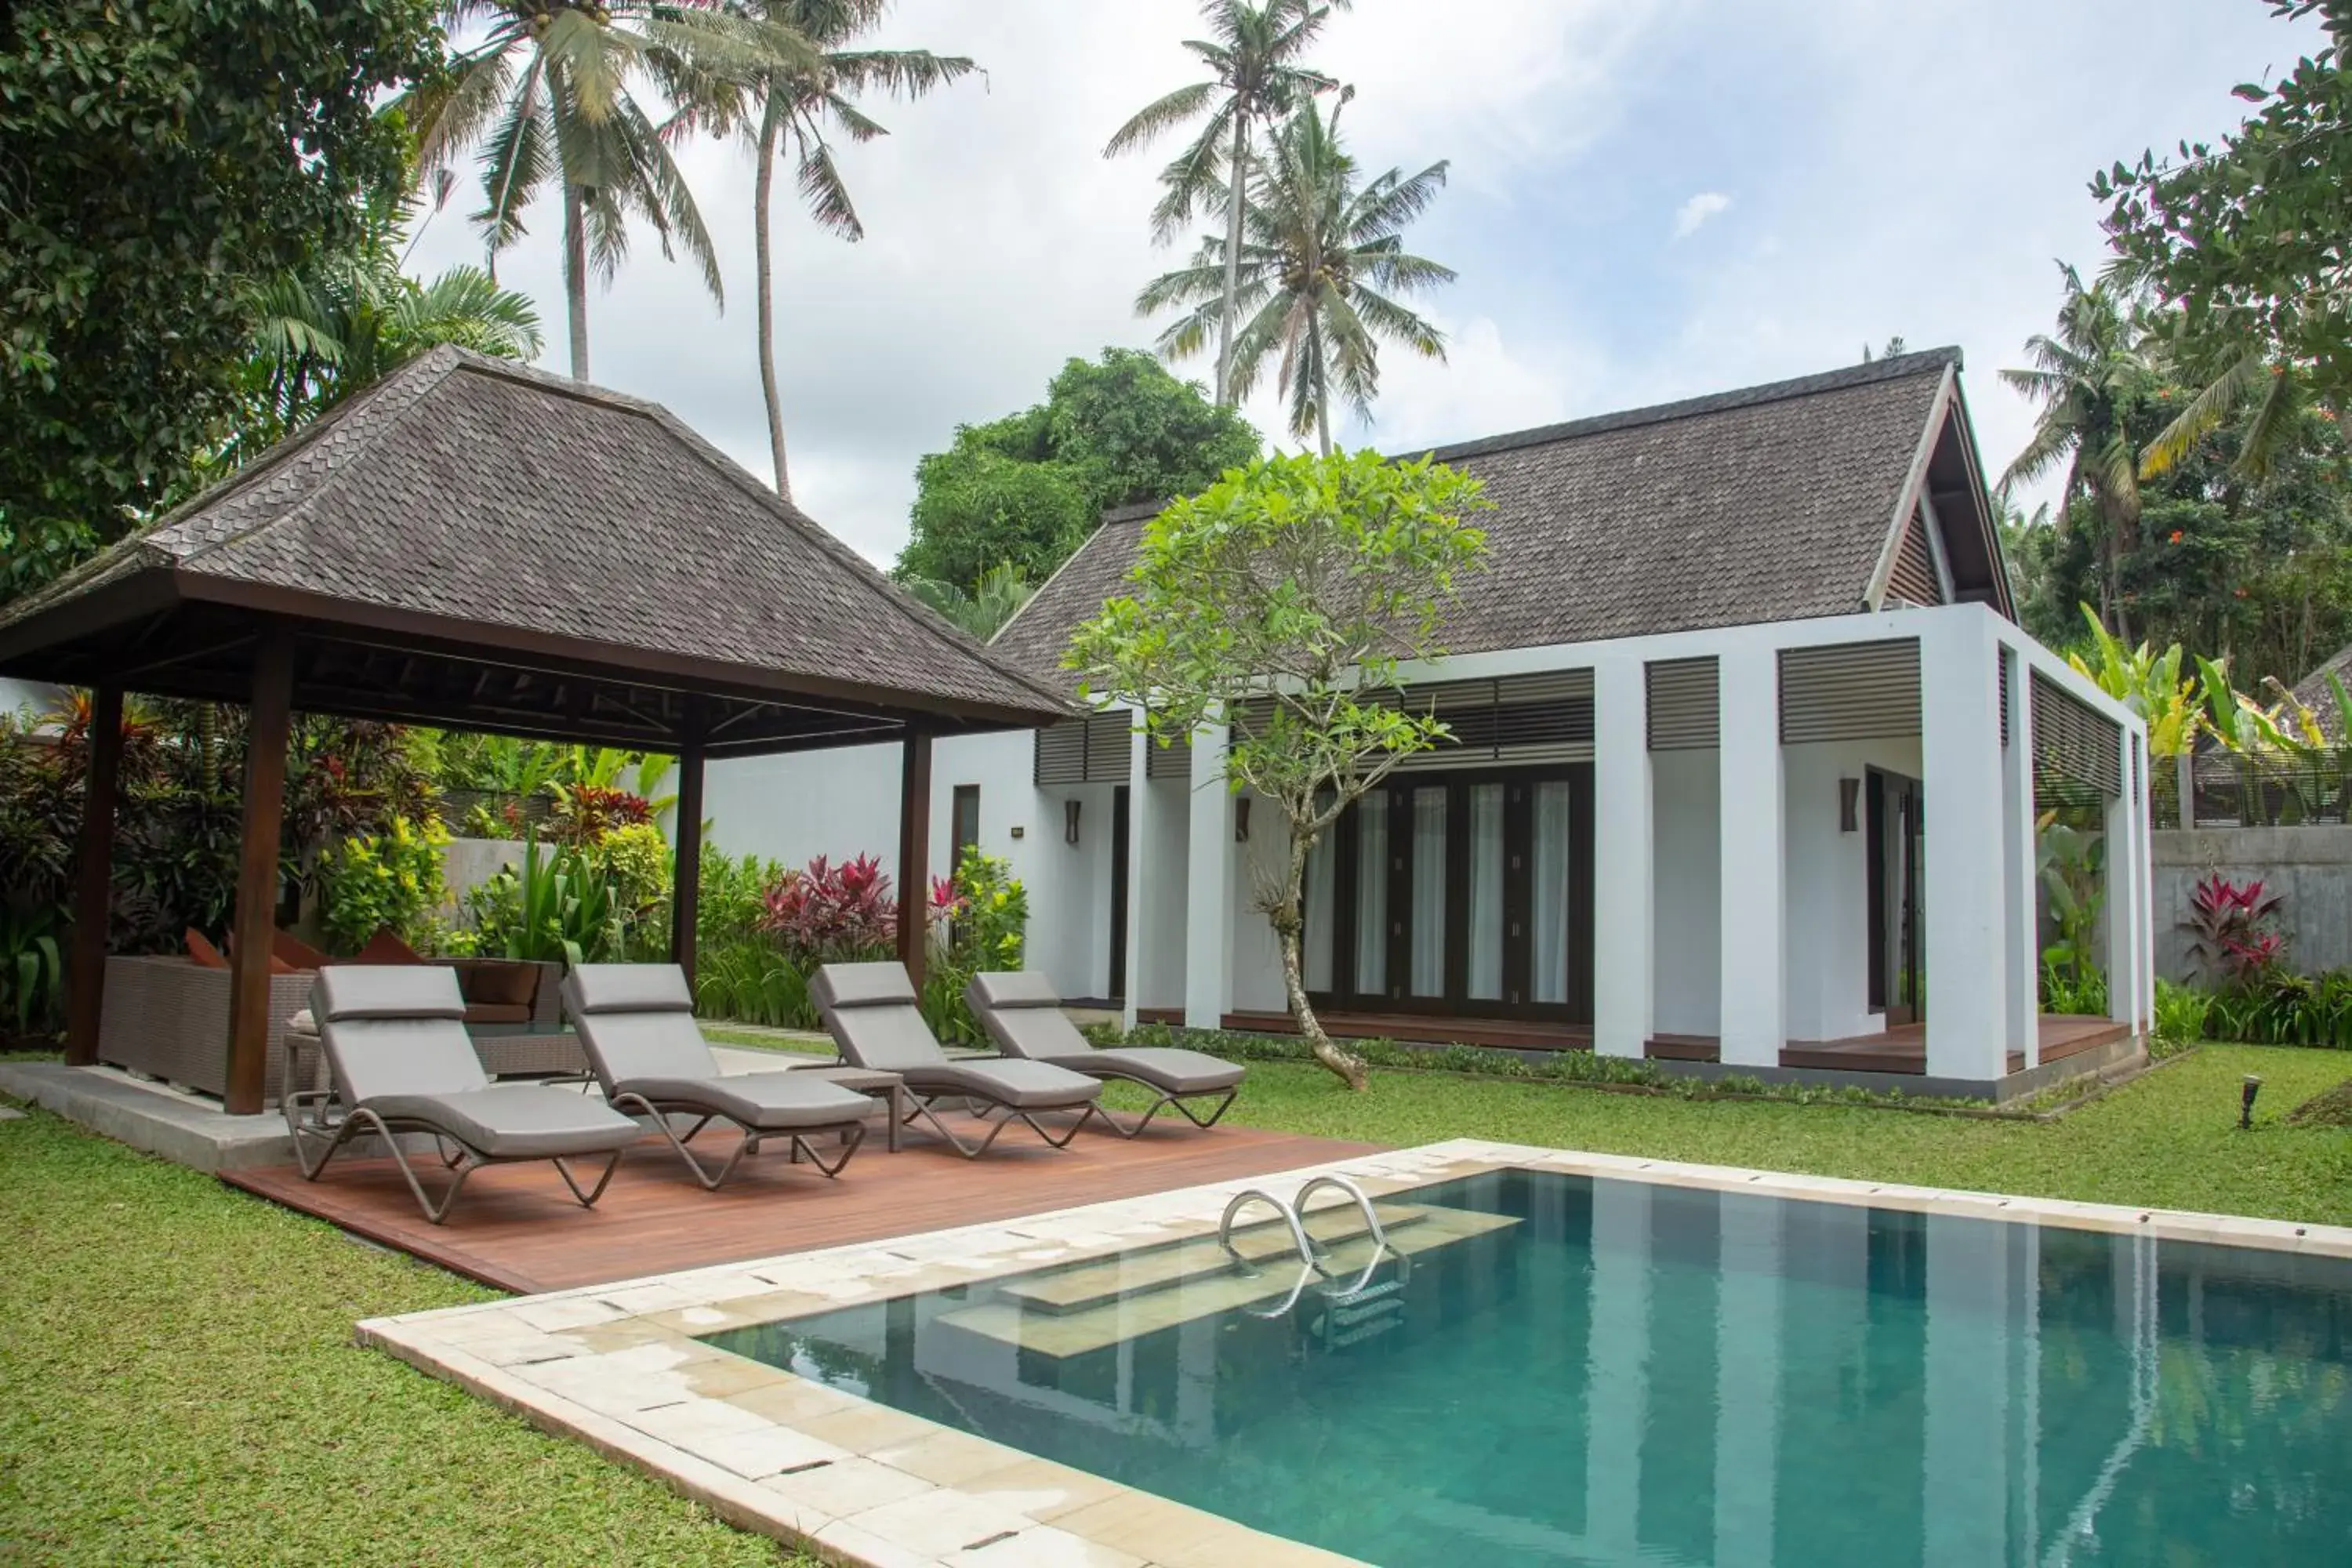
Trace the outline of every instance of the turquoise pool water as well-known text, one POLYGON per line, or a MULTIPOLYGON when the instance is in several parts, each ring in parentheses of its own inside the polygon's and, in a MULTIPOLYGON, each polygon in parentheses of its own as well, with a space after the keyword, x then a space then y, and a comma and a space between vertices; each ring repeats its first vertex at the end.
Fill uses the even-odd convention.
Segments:
MULTIPOLYGON (((1394 1195, 1393 1239, 1411 1259, 1383 1261, 1364 1295, 1336 1300, 1316 1282, 1276 1316, 1297 1270, 1271 1261, 1255 1280, 1196 1243, 731 1332, 714 1342, 881 1402, 1300 1541, 1397 1568, 1550 1564, 2352 1564, 2352 1262, 1545 1173, 1506 1172, 1394 1195)), ((1363 1263, 1370 1242, 1335 1242, 1334 1263, 1363 1263)), ((1348 1227, 1336 1211, 1314 1226, 1337 1237, 1348 1227)))

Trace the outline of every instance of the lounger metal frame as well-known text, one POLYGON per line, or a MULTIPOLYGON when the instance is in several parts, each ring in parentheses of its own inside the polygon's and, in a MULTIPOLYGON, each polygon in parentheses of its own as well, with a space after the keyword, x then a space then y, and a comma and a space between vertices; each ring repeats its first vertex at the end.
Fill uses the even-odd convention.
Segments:
MULTIPOLYGON (((985 1152, 1015 1120, 1024 1122, 1046 1143, 1056 1150, 1065 1149, 1093 1117, 1111 1121, 1094 1100, 1085 1102, 1082 1114, 1058 1138, 1027 1109, 1013 1106, 966 1087, 943 1087, 935 1091, 921 1091, 909 1083, 904 1091, 910 1107, 901 1125, 912 1125, 919 1117, 928 1121, 934 1131, 964 1157, 971 1160, 985 1152), (971 1113, 988 1122, 993 1113, 1000 1113, 987 1136, 976 1144, 969 1144, 941 1121, 932 1108, 935 1102, 963 1100, 971 1113)), ((1045 1111, 1069 1110, 1068 1106, 1047 1106, 1035 1109, 1045 1111)), ((908 1069, 892 1068, 902 1073, 908 1069)))
POLYGON ((702 1102, 676 1100, 656 1101, 631 1090, 616 1093, 609 1102, 624 1114, 648 1116, 707 1191, 719 1189, 746 1156, 757 1152, 764 1138, 789 1137, 792 1163, 808 1162, 828 1178, 835 1178, 864 1142, 866 1127, 863 1118, 793 1130, 757 1130, 702 1102), (741 1131, 742 1138, 715 1174, 688 1146, 712 1121, 723 1121, 741 1131), (810 1135, 841 1131, 845 1139, 839 1157, 828 1164, 808 1141, 810 1135), (671 1124, 671 1114, 697 1116, 698 1120, 681 1136, 671 1124))
POLYGON ((1139 1136, 1162 1110, 1173 1107, 1198 1129, 1206 1130, 1214 1127, 1240 1094, 1239 1083, 1222 1090, 1171 1091, 1160 1089, 1149 1079, 1131 1071, 1109 1066, 1098 1066, 1078 1058, 1049 1058, 1042 1059, 1100 1079, 1129 1082, 1153 1091, 1157 1097, 1132 1127, 1122 1126, 1108 1110, 1100 1112, 1101 1117, 1120 1137, 1130 1139, 1139 1136), (1204 1121, 1185 1101, 1220 1095, 1215 1108, 1204 1121))
POLYGON ((584 1190, 567 1162, 577 1156, 543 1155, 493 1156, 483 1152, 436 1122, 415 1118, 387 1118, 362 1103, 331 1120, 323 1105, 316 1104, 299 1118, 289 1104, 288 1120, 292 1130, 299 1165, 306 1180, 316 1181, 331 1160, 354 1135, 364 1131, 382 1138, 429 1223, 442 1225, 471 1173, 488 1164, 548 1162, 553 1164, 583 1207, 593 1207, 605 1190, 625 1150, 614 1150, 593 1186, 584 1190), (455 1173, 436 1202, 427 1192, 398 1140, 401 1134, 432 1135, 441 1163, 455 1173), (325 1145, 312 1160, 311 1146, 313 1139, 325 1139, 325 1145))

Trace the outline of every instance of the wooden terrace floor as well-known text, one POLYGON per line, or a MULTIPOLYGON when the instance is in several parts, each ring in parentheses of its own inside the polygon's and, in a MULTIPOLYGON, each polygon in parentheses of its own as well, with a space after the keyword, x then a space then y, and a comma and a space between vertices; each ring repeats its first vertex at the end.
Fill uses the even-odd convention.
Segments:
MULTIPOLYGON (((1170 1114, 1131 1142, 1090 1130, 1056 1152, 1015 1126, 979 1161, 966 1161, 920 1129, 907 1130, 901 1152, 888 1152, 878 1126, 836 1182, 787 1160, 784 1144, 772 1144, 747 1163, 719 1192, 704 1192, 662 1140, 652 1137, 631 1148, 596 1209, 582 1210, 547 1163, 489 1166, 475 1173, 444 1226, 426 1223, 390 1159, 336 1161, 312 1184, 291 1164, 223 1173, 222 1181, 497 1289, 530 1294, 974 1224, 1349 1158, 1375 1146, 1222 1125, 1202 1132, 1170 1114)), ((714 1128, 694 1144, 707 1158, 723 1158, 728 1140, 714 1128)), ((437 1162, 420 1162, 436 1191, 437 1162)))

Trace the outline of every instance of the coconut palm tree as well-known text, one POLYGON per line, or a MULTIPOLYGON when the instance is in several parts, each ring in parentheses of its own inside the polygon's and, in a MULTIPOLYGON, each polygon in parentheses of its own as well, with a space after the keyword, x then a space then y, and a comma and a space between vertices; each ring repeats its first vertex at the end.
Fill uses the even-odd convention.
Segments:
POLYGON ((990 641, 1036 592, 1019 565, 1007 563, 983 572, 973 590, 968 592, 959 584, 921 577, 908 578, 901 584, 908 593, 979 641, 990 641))
POLYGON ((730 0, 730 9, 774 31, 782 56, 794 39, 804 41, 809 53, 756 68, 739 83, 723 83, 718 98, 688 108, 687 120, 742 136, 755 154, 754 224, 759 357, 777 491, 790 499, 785 438, 774 352, 772 191, 779 154, 790 152, 801 196, 819 226, 855 243, 865 232, 834 155, 829 132, 862 143, 887 133, 854 101, 856 93, 877 89, 911 100, 977 69, 972 59, 914 49, 876 50, 849 47, 883 20, 891 0, 730 0))
POLYGON ((1353 0, 1202 0, 1202 14, 1214 38, 1184 40, 1184 47, 1208 64, 1212 79, 1178 89, 1138 111, 1106 144, 1104 155, 1110 158, 1142 148, 1171 131, 1201 120, 1199 133, 1162 172, 1163 195, 1153 210, 1154 239, 1164 244, 1191 222, 1196 209, 1215 199, 1224 204, 1225 232, 1215 387, 1218 405, 1231 405, 1238 399, 1229 384, 1246 204, 1252 194, 1241 173, 1250 167, 1254 129, 1280 123, 1300 104, 1338 85, 1336 80, 1304 65, 1301 58, 1334 9, 1348 8, 1353 0))
MULTIPOLYGON (((2094 501, 2102 533, 2101 616, 2119 637, 2130 637, 2119 594, 2120 561, 2140 521, 2139 455, 2127 426, 2130 411, 2153 390, 2154 376, 2142 346, 2142 323, 2127 295, 2113 279, 2085 288, 2075 268, 2061 263, 2065 292, 2054 335, 2036 334, 2027 343, 2033 369, 2002 369, 2001 379, 2041 406, 2036 430, 2000 481, 2003 488, 2033 482, 2067 462, 2066 501, 2084 496, 2094 501)), ((2057 511, 2057 527, 2067 528, 2067 507, 2057 511)))
MULTIPOLYGON (((1445 355, 1442 331, 1392 297, 1452 281, 1454 270, 1403 249, 1402 234, 1444 184, 1448 165, 1444 160, 1409 176, 1393 167, 1364 184, 1339 138, 1338 109, 1327 121, 1311 100, 1302 104, 1253 173, 1246 241, 1239 250, 1234 312, 1246 318, 1231 349, 1232 392, 1244 395, 1278 355, 1278 386, 1289 404, 1289 429, 1301 439, 1314 432, 1322 453, 1330 452, 1330 404, 1336 395, 1367 420, 1378 388, 1378 348, 1383 338, 1442 363, 1445 355)), ((1220 242, 1204 237, 1193 265, 1154 279, 1137 299, 1139 314, 1190 306, 1157 340, 1161 353, 1176 359, 1199 352, 1224 311, 1220 242)))
POLYGON ((812 51, 786 30, 709 5, 672 0, 448 0, 444 14, 452 34, 468 38, 441 77, 397 100, 418 136, 420 178, 430 181, 478 146, 484 205, 474 219, 485 229, 493 276, 497 254, 521 237, 525 208, 550 185, 561 188, 571 374, 588 379, 587 279, 592 268, 608 283, 627 256, 632 218, 653 226, 667 258, 681 248, 696 263, 714 299, 724 302, 719 269, 709 231, 647 104, 691 101, 761 68, 812 59, 812 51))

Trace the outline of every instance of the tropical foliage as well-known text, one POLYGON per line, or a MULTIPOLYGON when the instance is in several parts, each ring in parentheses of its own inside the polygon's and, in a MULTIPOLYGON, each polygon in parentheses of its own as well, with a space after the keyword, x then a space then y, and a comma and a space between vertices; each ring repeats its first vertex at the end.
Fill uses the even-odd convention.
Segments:
POLYGON ((334 952, 354 953, 378 931, 389 930, 417 951, 432 952, 437 945, 446 901, 441 850, 451 839, 436 816, 417 823, 396 816, 380 833, 355 835, 332 847, 322 858, 321 922, 334 952))
POLYGON ((1327 118, 1308 100, 1282 126, 1265 157, 1244 166, 1251 193, 1238 247, 1205 238, 1192 264, 1155 279, 1137 298, 1139 314, 1184 310, 1158 338, 1160 352, 1177 359, 1199 353, 1228 320, 1239 320, 1238 336, 1222 361, 1228 395, 1236 399, 1253 388, 1273 362, 1294 437, 1315 436, 1319 453, 1330 455, 1331 401, 1338 397, 1366 421, 1379 389, 1379 344, 1387 340, 1425 358, 1444 360, 1444 333, 1398 299, 1454 280, 1452 269, 1403 249, 1402 233, 1428 206, 1445 182, 1447 164, 1442 161, 1409 176, 1394 167, 1366 181, 1339 136, 1341 104, 1327 118))
POLYGON ((215 445, 235 413, 256 315, 251 290, 355 239, 367 195, 389 196, 404 180, 404 128, 374 111, 379 99, 428 77, 439 56, 432 0, 351 0, 294 6, 263 0, 20 0, 0 12, 0 600, 39 584, 152 513, 182 479, 190 455, 215 445))
POLYGON ((1351 0, 1319 5, 1309 0, 1202 0, 1202 12, 1213 37, 1186 40, 1183 47, 1208 68, 1210 78, 1178 89, 1139 110, 1112 137, 1104 150, 1107 158, 1139 150, 1174 131, 1198 123, 1197 134, 1161 172, 1162 195, 1152 214, 1155 238, 1163 243, 1175 238, 1202 207, 1222 207, 1225 233, 1217 251, 1221 279, 1216 311, 1215 398, 1221 407, 1239 401, 1233 377, 1233 342, 1240 309, 1238 272, 1252 191, 1246 176, 1253 164, 1255 136, 1278 124, 1339 82, 1304 64, 1304 57, 1335 8, 1345 8, 1351 0))
POLYGON ((1006 563, 983 573, 975 588, 968 592, 954 583, 924 578, 908 578, 901 583, 910 595, 975 639, 986 642, 1016 615, 1036 590, 1019 567, 1006 563))
POLYGON ((1485 536, 1465 520, 1486 505, 1478 480, 1431 462, 1391 463, 1369 451, 1336 457, 1270 457, 1165 510, 1145 531, 1126 588, 1075 633, 1065 662, 1082 672, 1085 693, 1139 706, 1158 744, 1189 738, 1198 728, 1235 717, 1224 765, 1229 788, 1250 791, 1278 811, 1287 839, 1256 864, 1255 904, 1270 919, 1280 945, 1290 1012, 1320 1060, 1355 1089, 1365 1084, 1364 1063, 1329 1040, 1307 999, 1300 951, 1302 880, 1307 855, 1345 809, 1406 759, 1445 740, 1446 726, 1392 700, 1399 663, 1441 655, 1439 626, 1459 579, 1483 563, 1485 536))
MULTIPOLYGON (((937 583, 977 597, 986 574, 1009 568, 1031 584, 1042 583, 1089 535, 1106 509, 1194 493, 1259 453, 1256 432, 1233 410, 1213 406, 1195 384, 1176 379, 1148 353, 1108 347, 1096 361, 1071 358, 1051 380, 1045 402, 992 422, 959 427, 949 451, 926 455, 918 462, 910 540, 895 568, 902 583, 937 583)), ((959 619, 939 598, 925 595, 934 606, 959 619)))

